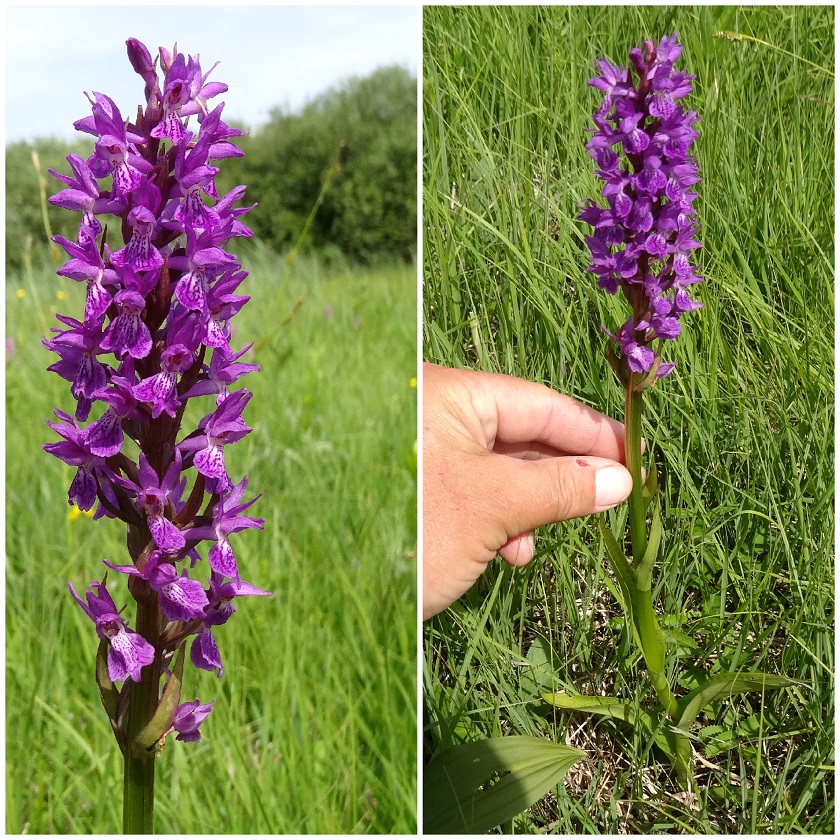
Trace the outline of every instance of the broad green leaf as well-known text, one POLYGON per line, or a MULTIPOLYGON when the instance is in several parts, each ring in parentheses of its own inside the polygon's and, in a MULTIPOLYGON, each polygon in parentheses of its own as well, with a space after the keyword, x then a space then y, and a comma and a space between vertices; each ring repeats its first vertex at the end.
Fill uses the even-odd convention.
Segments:
POLYGON ((556 785, 574 763, 586 754, 573 748, 531 736, 511 736, 488 739, 456 746, 436 756, 424 770, 424 834, 481 834, 511 819, 535 803, 556 785), (507 774, 495 781, 496 774, 507 774))
POLYGON ((174 665, 157 709, 151 720, 136 736, 132 744, 132 749, 140 754, 147 753, 168 732, 172 725, 180 700, 186 643, 182 643, 176 656, 174 665))
POLYGON ((677 738, 676 734, 664 728, 662 720, 654 713, 640 707, 633 702, 614 697, 579 695, 568 695, 563 692, 553 694, 545 693, 541 695, 545 701, 558 708, 595 714, 623 721, 634 727, 640 727, 648 736, 653 737, 655 743, 673 763, 677 760, 677 738))
POLYGON ((785 677, 757 672, 719 674, 712 677, 703 685, 678 700, 677 727, 688 730, 693 724, 702 709, 714 702, 734 694, 745 693, 773 688, 782 688, 803 683, 785 677))

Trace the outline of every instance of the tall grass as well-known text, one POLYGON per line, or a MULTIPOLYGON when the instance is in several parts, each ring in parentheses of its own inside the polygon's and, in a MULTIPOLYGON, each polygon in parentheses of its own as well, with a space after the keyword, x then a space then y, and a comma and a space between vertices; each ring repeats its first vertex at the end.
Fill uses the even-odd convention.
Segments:
POLYGON ((666 529, 656 593, 681 694, 695 685, 701 673, 761 669, 804 680, 809 688, 727 701, 705 714, 697 769, 703 792, 698 810, 688 808, 647 744, 616 724, 560 713, 539 702, 539 692, 557 689, 646 699, 650 696, 613 597, 594 521, 570 522, 540 531, 535 562, 517 572, 499 563, 461 602, 426 626, 424 674, 427 749, 500 733, 544 735, 591 751, 559 788, 513 825, 522 832, 833 833, 834 647, 833 643, 834 207, 834 13, 832 7, 647 7, 430 7, 424 11, 424 355, 429 361, 504 372, 543 382, 620 418, 623 397, 604 358, 602 324, 613 328, 625 320, 621 301, 605 295, 585 271, 588 257, 576 208, 599 190, 583 146, 599 94, 585 84, 599 55, 624 66, 631 46, 677 31, 685 48, 680 66, 698 77, 688 105, 701 114, 696 154, 703 178, 696 207, 700 226, 703 309, 687 318, 677 345, 666 349, 677 370, 646 396, 643 431, 659 465, 666 529), (737 41, 712 36, 723 30, 748 36, 737 41))
MULTIPOLYGON (((416 520, 415 451, 416 285, 412 269, 322 271, 315 262, 299 261, 288 274, 279 258, 259 252, 247 258, 249 303, 237 318, 235 347, 255 339, 252 357, 263 369, 242 382, 255 392, 246 416, 254 431, 232 451, 231 476, 250 475, 249 491, 263 493, 252 512, 266 519, 264 531, 245 534, 235 549, 244 578, 274 592, 271 598, 240 599, 235 617, 217 634, 226 671, 221 678, 189 668, 184 697, 217 701, 200 744, 168 743, 158 765, 156 830, 167 833, 405 833, 416 829, 416 520)), ((78 285, 38 269, 6 282, 7 336, 14 341, 13 355, 7 355, 7 678, 6 829, 12 833, 118 833, 121 809, 121 760, 92 678, 96 641, 92 626, 66 592, 68 578, 79 588, 102 576, 102 557, 124 563, 124 533, 117 522, 68 516, 66 494, 72 470, 39 449, 52 435, 44 423, 56 405, 68 409, 67 384, 44 369, 52 360, 39 341, 53 320, 51 310, 80 313, 83 299, 78 285)))

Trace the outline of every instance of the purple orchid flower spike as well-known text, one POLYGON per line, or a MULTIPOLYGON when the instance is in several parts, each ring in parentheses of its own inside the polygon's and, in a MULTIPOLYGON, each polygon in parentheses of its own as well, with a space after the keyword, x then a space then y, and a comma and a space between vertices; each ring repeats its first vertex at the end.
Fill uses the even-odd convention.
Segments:
MULTIPOLYGON (((220 199, 216 187, 219 160, 243 154, 231 141, 243 133, 224 124, 222 102, 212 107, 208 101, 227 90, 225 83, 210 81, 196 57, 160 48, 156 60, 139 40, 127 40, 129 62, 142 80, 145 103, 131 122, 105 93, 86 94, 91 113, 74 124, 78 130, 95 138, 90 156, 68 155, 70 174, 53 173, 62 184, 50 203, 80 214, 77 237, 53 237, 70 257, 57 273, 87 285, 83 320, 62 314, 44 346, 59 357, 49 368, 70 383, 76 417, 57 409, 49 426, 61 440, 43 445, 46 451, 74 469, 68 496, 70 503, 125 524, 130 563, 104 563, 128 578, 128 590, 136 603, 136 632, 130 631, 103 584, 92 584, 85 601, 69 589, 109 645, 107 667, 111 680, 125 682, 117 698, 100 682, 103 701, 126 760, 127 778, 150 778, 139 766, 150 759, 149 745, 167 734, 154 727, 171 727, 182 741, 196 741, 212 704, 179 703, 187 641, 194 636, 189 657, 197 667, 222 674, 221 657, 212 630, 231 618, 234 597, 269 593, 242 581, 230 535, 263 526, 263 521, 244 514, 259 497, 243 502, 248 477, 230 479, 223 450, 252 431, 242 416, 252 393, 229 390, 236 379, 260 368, 238 360, 252 345, 235 354, 230 348, 231 322, 250 298, 238 290, 247 277, 229 243, 252 232, 240 219, 254 207, 241 206, 245 187, 236 186, 220 199), (159 681, 177 670, 179 677, 161 695, 159 681), (105 218, 108 230, 122 235, 122 244, 108 247, 105 218), (160 697, 161 715, 133 691, 145 698, 160 697), (198 426, 186 427, 185 417, 203 417, 198 426)), ((151 788, 126 790, 130 833, 150 833, 151 788)))
POLYGON ((578 218, 595 229, 586 239, 593 259, 587 270, 597 275, 599 287, 614 295, 620 288, 633 309, 630 319, 615 333, 605 330, 618 346, 617 372, 624 383, 632 373, 643 375, 653 371, 657 379, 674 369, 674 363, 661 364, 661 341, 674 341, 681 332, 680 316, 702 305, 689 297, 685 287, 700 281, 690 262, 691 252, 702 245, 697 241, 691 187, 701 180, 688 150, 698 135, 693 126, 699 117, 693 111, 685 111, 678 102, 692 91, 693 77, 672 68, 682 51, 675 35, 662 38, 657 47, 649 41, 629 53, 635 75, 602 59, 595 63, 600 74, 588 82, 605 96, 593 119, 596 126, 586 148, 598 166, 597 177, 604 182, 602 193, 606 206, 589 199, 581 208, 578 218))

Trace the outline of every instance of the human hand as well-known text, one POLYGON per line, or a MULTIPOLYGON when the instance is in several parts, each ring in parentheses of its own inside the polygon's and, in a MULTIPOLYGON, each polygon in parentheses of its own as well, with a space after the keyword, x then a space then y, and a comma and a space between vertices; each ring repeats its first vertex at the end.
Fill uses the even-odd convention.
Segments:
POLYGON ((534 527, 607 510, 625 500, 633 487, 630 474, 624 466, 624 425, 542 385, 504 375, 449 369, 426 363, 423 370, 423 610, 425 619, 445 609, 471 587, 496 554, 515 567, 526 565, 534 555, 534 527))

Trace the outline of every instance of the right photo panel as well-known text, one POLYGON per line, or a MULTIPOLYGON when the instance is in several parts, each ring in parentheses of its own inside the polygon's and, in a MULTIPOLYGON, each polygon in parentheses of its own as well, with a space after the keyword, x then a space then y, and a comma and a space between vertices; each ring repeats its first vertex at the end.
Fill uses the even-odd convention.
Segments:
POLYGON ((422 164, 422 474, 423 478, 422 823, 425 834, 834 834, 834 212, 834 7, 827 6, 736 7, 584 6, 432 6, 423 9, 422 164))

